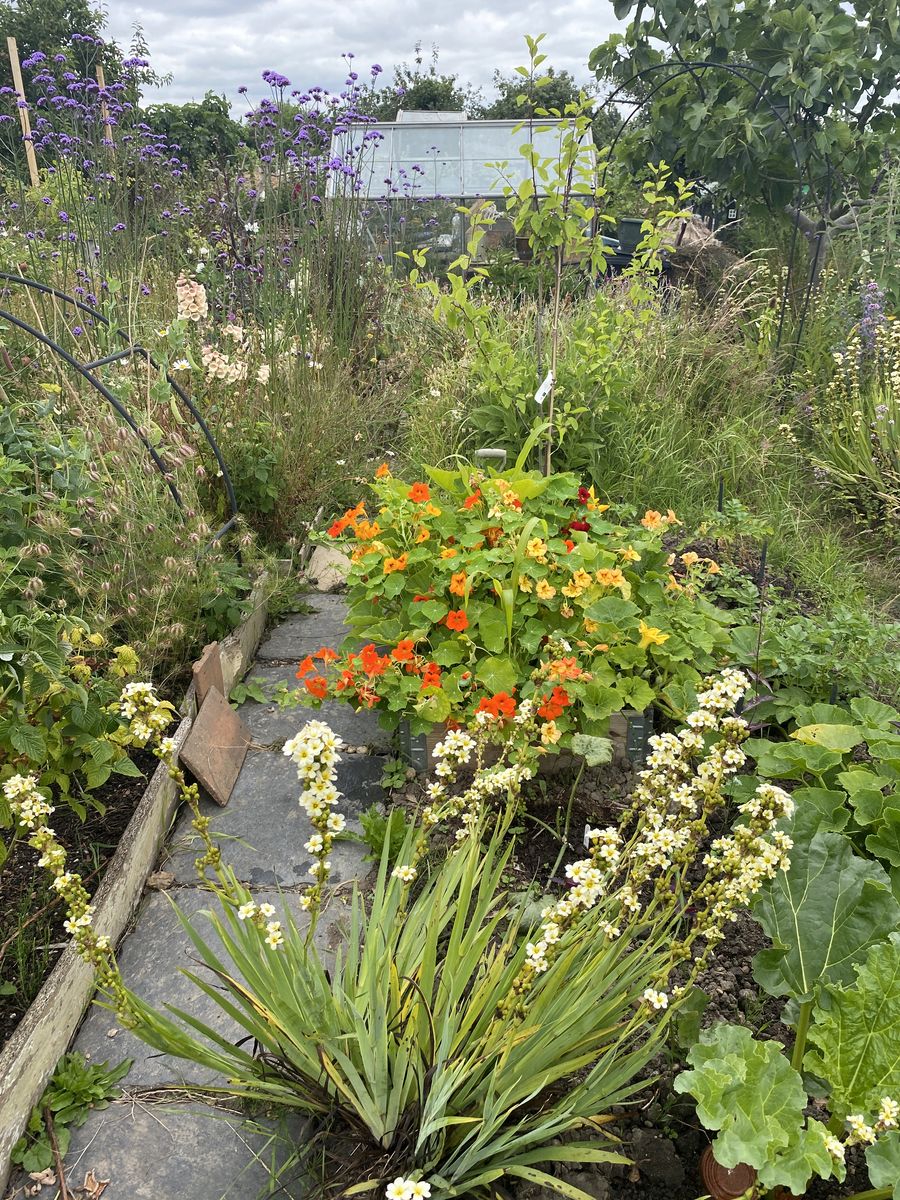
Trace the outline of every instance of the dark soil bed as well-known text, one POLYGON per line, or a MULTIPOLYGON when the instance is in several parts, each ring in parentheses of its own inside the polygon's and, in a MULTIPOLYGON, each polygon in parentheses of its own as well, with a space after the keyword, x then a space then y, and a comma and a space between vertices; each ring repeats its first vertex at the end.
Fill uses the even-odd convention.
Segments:
MULTIPOLYGON (((0 871, 0 1046, 8 1040, 69 941, 62 925, 66 915, 57 895, 48 887, 49 874, 37 866, 38 855, 23 840, 18 842, 0 871)), ((94 794, 105 807, 103 815, 91 808, 84 822, 63 804, 53 815, 52 826, 68 852, 68 869, 82 874, 88 891, 93 895, 158 762, 149 751, 137 751, 131 756, 144 775, 139 778, 114 776, 94 794)))

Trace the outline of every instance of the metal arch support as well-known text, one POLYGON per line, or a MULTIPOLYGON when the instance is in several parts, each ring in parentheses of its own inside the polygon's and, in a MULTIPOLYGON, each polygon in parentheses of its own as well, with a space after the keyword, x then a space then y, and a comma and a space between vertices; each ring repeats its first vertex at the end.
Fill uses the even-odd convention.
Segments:
MULTIPOLYGON (((670 72, 642 99, 634 102, 633 110, 621 122, 612 140, 601 179, 605 181, 614 150, 633 117, 645 108, 660 91, 675 79, 689 75, 698 88, 701 84, 696 73, 709 69, 723 71, 743 81, 756 92, 757 102, 764 103, 781 126, 789 142, 797 173, 797 206, 798 210, 805 171, 797 142, 781 110, 774 105, 769 97, 750 74, 766 77, 765 70, 745 64, 722 63, 706 60, 681 60, 654 64, 637 72, 627 81, 619 85, 604 101, 609 106, 636 81, 663 71, 670 72)), ((793 273, 797 239, 798 223, 795 218, 788 260, 788 277, 781 303, 775 349, 780 348, 785 319, 789 286, 793 273)), ((819 245, 810 267, 805 292, 798 338, 802 338, 802 333, 814 283, 816 265, 819 255, 819 245)), ((809 175, 809 187, 818 213, 823 220, 827 214, 820 201, 809 175)), ((795 343, 792 356, 792 366, 796 357, 797 345, 795 343)), ((826 159, 830 180, 831 170, 830 160, 826 159)))
POLYGON ((91 371, 61 346, 43 332, 6 310, 0 309, 0 319, 8 322, 39 341, 50 349, 84 378, 102 395, 129 426, 144 446, 163 478, 172 496, 181 511, 185 507, 179 492, 164 461, 143 433, 131 415, 116 396, 103 384, 92 375, 91 371))
MULTIPOLYGON (((152 353, 141 345, 131 343, 126 332, 112 324, 105 315, 77 298, 51 286, 18 274, 0 271, 0 280, 28 287, 69 304, 114 331, 117 336, 129 345, 122 351, 87 364, 81 363, 41 332, 9 314, 1 313, 4 317, 47 345, 85 378, 102 394, 138 436, 164 477, 179 508, 183 508, 183 503, 161 458, 140 431, 137 425, 119 401, 92 373, 96 368, 137 354, 156 370, 160 368, 152 353)), ((166 370, 166 380, 199 427, 216 461, 223 483, 230 512, 229 518, 213 536, 212 541, 217 541, 236 524, 239 514, 233 483, 223 455, 205 419, 191 399, 177 381, 166 370)), ((237 561, 242 561, 239 549, 236 553, 237 561)))

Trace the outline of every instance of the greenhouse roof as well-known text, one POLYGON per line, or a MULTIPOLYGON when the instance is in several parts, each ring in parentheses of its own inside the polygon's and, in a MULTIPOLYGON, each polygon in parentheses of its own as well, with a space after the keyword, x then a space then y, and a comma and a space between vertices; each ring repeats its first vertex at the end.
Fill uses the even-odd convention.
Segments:
MULTIPOLYGON (((502 198, 508 185, 515 187, 532 174, 529 161, 520 149, 530 142, 542 158, 558 158, 564 131, 571 128, 569 121, 537 120, 532 127, 517 120, 467 120, 462 113, 400 112, 396 122, 351 124, 333 138, 332 155, 353 166, 360 182, 358 194, 364 198, 446 197, 455 199, 502 198)), ((593 166, 593 146, 584 148, 587 161, 593 166)))

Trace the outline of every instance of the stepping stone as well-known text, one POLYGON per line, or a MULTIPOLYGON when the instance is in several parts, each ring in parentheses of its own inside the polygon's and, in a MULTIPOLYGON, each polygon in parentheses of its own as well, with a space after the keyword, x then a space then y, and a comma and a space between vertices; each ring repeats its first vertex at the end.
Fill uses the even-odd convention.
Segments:
MULTIPOLYGON (((187 968, 203 979, 214 979, 203 965, 174 908, 172 900, 219 955, 229 961, 207 918, 199 914, 204 910, 219 912, 219 903, 211 893, 192 886, 150 895, 141 906, 136 927, 119 948, 118 959, 124 980, 131 989, 166 1014, 166 1003, 195 1015, 224 1036, 239 1040, 247 1033, 182 973, 187 968)), ((184 1059, 160 1053, 127 1030, 120 1028, 113 1012, 95 1005, 88 1011, 73 1045, 94 1062, 119 1062, 128 1057, 135 1060, 125 1082, 129 1090, 166 1085, 205 1085, 220 1078, 215 1071, 184 1059)), ((320 917, 314 940, 321 951, 331 950, 349 925, 350 907, 341 896, 332 897, 320 917)), ((256 894, 258 902, 269 901, 280 914, 289 908, 299 928, 307 922, 296 895, 272 890, 256 894)), ((156 1200, 183 1194, 175 1191, 156 1193, 156 1200)))
POLYGON ((272 1160, 283 1164, 289 1157, 293 1145, 303 1140, 309 1127, 298 1115, 283 1119, 257 1118, 248 1123, 239 1113, 197 1104, 176 1105, 170 1102, 134 1103, 127 1101, 114 1103, 101 1112, 92 1112, 83 1126, 73 1129, 65 1164, 69 1189, 74 1192, 91 1170, 96 1180, 109 1180, 102 1200, 248 1200, 278 1195, 283 1200, 299 1200, 308 1194, 297 1167, 286 1173, 271 1190, 269 1168, 272 1160))
POLYGON ((291 616, 280 622, 259 647, 258 655, 259 659, 278 660, 297 660, 325 646, 337 649, 351 632, 350 628, 345 622, 347 607, 346 601, 342 597, 326 596, 313 596, 309 603, 316 611, 291 616))
MULTIPOLYGON (((354 711, 350 704, 337 701, 326 701, 317 709, 298 705, 283 709, 276 704, 262 704, 253 700, 246 700, 238 706, 238 713, 249 729, 254 741, 261 745, 280 745, 295 734, 309 721, 315 719, 325 721, 348 745, 368 747, 376 753, 388 753, 391 748, 392 733, 381 727, 377 714, 369 710, 354 711)), ((266 694, 270 694, 281 683, 292 689, 298 686, 295 664, 281 665, 257 663, 248 672, 244 681, 259 680, 266 694)))
MULTIPOLYGON (((307 816, 299 804, 300 786, 294 764, 282 754, 271 751, 249 752, 226 809, 221 809, 207 801, 201 802, 201 810, 212 819, 212 834, 222 845, 223 855, 240 880, 251 886, 295 887, 310 883, 309 869, 313 860, 302 847, 313 831, 307 816)), ((344 796, 335 809, 348 817, 348 826, 353 827, 352 818, 385 796, 381 786, 382 760, 360 755, 344 757, 337 769, 337 786, 344 796)), ((192 814, 187 806, 182 807, 162 868, 173 873, 180 884, 194 884, 197 876, 193 865, 199 843, 191 827, 192 814)), ((366 848, 351 842, 337 842, 330 857, 333 865, 331 884, 342 883, 369 873, 362 861, 366 848)))

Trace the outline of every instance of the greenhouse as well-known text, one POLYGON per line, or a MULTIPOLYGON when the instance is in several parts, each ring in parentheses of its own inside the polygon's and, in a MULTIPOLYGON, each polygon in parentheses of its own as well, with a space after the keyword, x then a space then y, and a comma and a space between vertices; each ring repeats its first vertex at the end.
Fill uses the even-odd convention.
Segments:
MULTIPOLYGON (((426 249, 432 262, 448 261, 465 251, 471 220, 460 208, 489 207, 491 217, 504 210, 506 192, 532 177, 531 155, 522 149, 530 144, 539 160, 558 160, 570 122, 563 120, 468 120, 464 112, 400 111, 395 122, 373 123, 355 122, 334 133, 331 157, 353 166, 353 190, 361 202, 361 223, 374 255, 393 263, 398 252, 426 249)), ((482 243, 482 252, 513 245, 513 232, 511 222, 502 216, 494 220, 482 243)), ((594 165, 594 145, 584 146, 584 165, 589 171, 594 165)), ((339 175, 330 176, 332 197, 342 185, 339 175)), ((536 192, 543 195, 542 180, 535 176, 536 192)))

